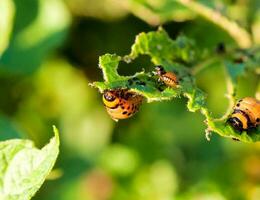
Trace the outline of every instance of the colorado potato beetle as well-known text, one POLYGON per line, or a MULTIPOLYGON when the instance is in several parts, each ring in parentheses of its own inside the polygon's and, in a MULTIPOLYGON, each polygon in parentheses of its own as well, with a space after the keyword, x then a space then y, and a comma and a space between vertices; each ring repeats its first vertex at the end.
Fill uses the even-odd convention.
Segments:
POLYGON ((244 131, 248 131, 257 127, 260 123, 260 101, 257 100, 257 99, 250 97, 246 97, 244 98, 239 100, 234 107, 234 109, 227 121, 234 129, 240 132, 244 131))
POLYGON ((171 87, 176 88, 179 84, 178 78, 177 77, 175 73, 171 72, 166 72, 163 67, 159 65, 155 67, 155 71, 154 73, 159 76, 159 81, 163 82, 163 83, 169 87, 171 87))
POLYGON ((143 96, 137 94, 126 89, 115 89, 113 90, 105 90, 103 94, 103 102, 109 115, 116 121, 118 121, 118 119, 124 119, 128 118, 132 116, 137 112, 138 112, 139 108, 142 103, 143 99, 143 96))

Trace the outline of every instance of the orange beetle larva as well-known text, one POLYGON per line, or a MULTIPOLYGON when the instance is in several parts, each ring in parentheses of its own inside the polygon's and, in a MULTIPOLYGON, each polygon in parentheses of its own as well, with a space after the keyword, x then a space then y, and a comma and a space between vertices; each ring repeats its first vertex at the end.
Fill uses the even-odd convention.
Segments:
POLYGON ((232 113, 228 119, 227 122, 236 130, 240 132, 245 131, 256 128, 260 123, 260 101, 257 100, 257 99, 250 97, 245 97, 237 102, 232 113))
POLYGON ((165 82, 163 83, 169 87, 171 87, 176 88, 179 84, 178 78, 177 77, 175 73, 171 72, 166 72, 163 67, 159 65, 155 67, 155 74, 159 76, 159 80, 163 82, 165 82))
POLYGON ((119 119, 126 119, 132 116, 137 112, 138 112, 139 108, 142 103, 143 99, 143 96, 137 94, 126 89, 116 89, 114 90, 105 90, 103 94, 103 102, 109 115, 116 121, 119 119))

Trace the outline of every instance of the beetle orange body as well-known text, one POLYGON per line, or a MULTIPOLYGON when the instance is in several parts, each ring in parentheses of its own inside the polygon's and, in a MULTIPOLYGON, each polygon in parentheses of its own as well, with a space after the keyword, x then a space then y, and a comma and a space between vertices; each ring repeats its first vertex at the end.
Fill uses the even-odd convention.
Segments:
POLYGON ((169 87, 171 87, 176 88, 179 84, 178 78, 177 77, 175 73, 171 72, 166 72, 162 66, 156 66, 155 69, 155 74, 159 76, 159 80, 163 82, 163 83, 169 87))
POLYGON ((137 112, 138 112, 140 105, 142 104, 143 98, 142 96, 130 91, 126 89, 117 89, 113 90, 105 90, 103 94, 103 102, 109 115, 111 116, 111 118, 117 121, 119 119, 124 119, 128 118, 132 116, 137 112))
POLYGON ((227 122, 233 127, 240 132, 245 131, 247 131, 253 128, 256 128, 260 123, 260 101, 257 100, 257 99, 250 97, 246 97, 238 101, 234 107, 233 113, 231 115, 228 119, 227 122))

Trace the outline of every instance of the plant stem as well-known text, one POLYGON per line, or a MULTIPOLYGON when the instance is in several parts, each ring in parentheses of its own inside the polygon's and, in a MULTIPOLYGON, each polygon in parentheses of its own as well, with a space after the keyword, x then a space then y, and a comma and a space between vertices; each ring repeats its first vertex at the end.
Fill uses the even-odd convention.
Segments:
POLYGON ((194 12, 200 15, 219 26, 229 33, 229 34, 236 42, 239 46, 241 48, 248 48, 252 46, 252 42, 250 34, 244 29, 241 27, 235 22, 230 20, 226 17, 221 14, 221 13, 210 8, 205 6, 204 5, 192 0, 173 0, 179 3, 188 8, 194 12))

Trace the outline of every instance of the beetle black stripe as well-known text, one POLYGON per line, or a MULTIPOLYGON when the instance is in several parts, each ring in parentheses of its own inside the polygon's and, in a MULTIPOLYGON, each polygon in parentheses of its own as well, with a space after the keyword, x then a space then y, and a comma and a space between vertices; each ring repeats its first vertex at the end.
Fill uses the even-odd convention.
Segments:
POLYGON ((110 107, 104 104, 105 107, 110 109, 114 109, 118 108, 119 104, 115 105, 117 106, 111 107, 110 107))
POLYGON ((253 123, 251 122, 250 118, 246 112, 242 110, 236 109, 235 109, 233 113, 235 114, 236 113, 241 113, 247 120, 247 126, 250 127, 251 127, 253 123))

